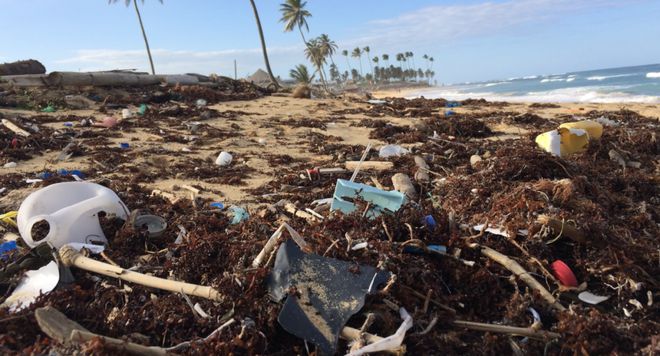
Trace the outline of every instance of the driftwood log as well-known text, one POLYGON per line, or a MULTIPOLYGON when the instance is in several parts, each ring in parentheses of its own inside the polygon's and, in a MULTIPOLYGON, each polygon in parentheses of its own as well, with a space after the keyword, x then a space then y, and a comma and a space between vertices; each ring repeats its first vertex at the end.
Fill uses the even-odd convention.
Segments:
POLYGON ((46 69, 43 64, 36 60, 31 59, 8 63, 0 64, 0 76, 13 75, 40 74, 46 73, 46 69))

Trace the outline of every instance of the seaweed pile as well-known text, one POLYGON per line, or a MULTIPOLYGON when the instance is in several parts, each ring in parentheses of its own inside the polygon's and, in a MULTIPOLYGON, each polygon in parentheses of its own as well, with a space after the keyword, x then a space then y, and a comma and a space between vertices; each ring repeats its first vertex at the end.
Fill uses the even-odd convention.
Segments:
MULTIPOLYGON (((304 219, 284 208, 284 199, 302 211, 318 199, 332 197, 337 177, 324 175, 312 180, 301 172, 302 162, 270 151, 272 164, 281 165, 270 182, 253 191, 260 204, 250 207, 250 219, 233 226, 224 211, 208 208, 209 201, 183 200, 173 203, 138 185, 142 180, 175 173, 192 180, 218 179, 236 185, 252 171, 235 167, 221 175, 199 168, 211 162, 197 159, 172 167, 154 165, 132 180, 96 179, 117 193, 128 207, 148 210, 166 219, 169 227, 163 235, 153 239, 122 224, 104 226, 109 245, 104 254, 118 265, 148 274, 214 287, 223 295, 218 302, 190 296, 209 316, 200 316, 180 294, 160 291, 72 269, 76 281, 40 297, 32 306, 14 314, 0 308, 0 349, 4 354, 72 352, 44 335, 36 324, 35 309, 51 305, 92 332, 141 344, 168 347, 207 336, 230 319, 237 321, 213 337, 182 350, 186 354, 238 354, 261 355, 315 354, 314 346, 286 332, 277 321, 282 304, 271 301, 267 286, 272 263, 255 268, 250 264, 282 221, 300 233, 315 254, 386 270, 397 277, 392 286, 367 297, 364 307, 346 323, 358 329, 369 319, 368 334, 392 335, 402 322, 396 307, 405 307, 415 320, 403 343, 410 355, 427 354, 652 354, 658 351, 660 251, 658 247, 660 212, 658 120, 627 111, 585 113, 586 118, 606 117, 615 124, 605 127, 601 140, 591 142, 587 151, 563 159, 538 150, 533 138, 545 128, 534 114, 515 115, 497 110, 483 114, 464 113, 445 118, 436 113, 445 100, 397 100, 392 103, 333 113, 370 116, 421 117, 413 126, 400 126, 367 118, 352 125, 373 128, 372 137, 409 147, 411 154, 392 158, 393 168, 382 171, 361 170, 356 181, 392 189, 392 176, 400 172, 414 178, 418 169, 412 156, 423 157, 432 179, 413 181, 419 197, 394 212, 369 219, 361 209, 351 214, 315 209, 324 219, 304 219), (520 327, 556 333, 558 337, 527 338, 506 333, 472 330, 456 320, 520 327), (559 259, 571 267, 581 287, 566 287, 553 276, 551 264, 559 259), (498 134, 492 127, 505 121, 528 130, 521 138, 491 139, 498 134), (482 252, 486 247, 502 254, 526 269, 526 276, 517 275, 482 252), (524 281, 531 276, 565 308, 560 310, 524 281), (610 298, 597 305, 586 304, 576 296, 584 290, 610 298), (432 245, 446 246, 447 254, 428 253, 432 245), (570 237, 564 228, 580 232, 582 239, 570 237), (624 157, 624 163, 612 157, 612 149, 624 157), (175 243, 181 231, 187 231, 184 242, 175 243), (366 248, 352 249, 360 242, 367 242, 366 248), (560 229, 546 221, 558 221, 560 229)), ((343 156, 359 157, 363 149, 334 141, 325 148, 335 153, 327 166, 339 166, 343 156)), ((141 124, 159 129, 180 124, 175 115, 159 115, 155 109, 141 124)), ((110 354, 117 351, 98 339, 73 347, 86 353, 110 354)), ((132 160, 125 153, 105 150, 104 166, 132 160)), ((317 132, 308 141, 310 152, 317 152, 325 136, 317 132)), ((326 129, 307 120, 286 120, 282 124, 326 129)), ((210 130, 207 144, 228 133, 210 130)), ((51 177, 38 184, 44 186, 62 181, 63 177, 51 177)), ((486 102, 473 101, 463 104, 499 108, 486 102)), ((339 353, 350 349, 347 341, 339 340, 339 353)), ((365 159, 379 160, 377 152, 370 152, 365 159)), ((12 285, 3 285, 1 292, 7 296, 12 285)), ((552 122, 561 123, 572 118, 554 117, 552 122)), ((356 200, 355 204, 362 209, 366 203, 356 200)))

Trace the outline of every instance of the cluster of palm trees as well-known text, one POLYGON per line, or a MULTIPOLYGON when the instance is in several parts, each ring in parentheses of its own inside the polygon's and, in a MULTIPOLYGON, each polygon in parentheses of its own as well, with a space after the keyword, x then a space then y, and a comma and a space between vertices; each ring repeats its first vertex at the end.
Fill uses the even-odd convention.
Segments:
MULTIPOLYGON (((280 6, 281 17, 280 22, 285 23, 284 32, 290 32, 298 29, 305 47, 304 54, 315 70, 311 74, 309 70, 303 63, 290 70, 290 76, 298 82, 311 83, 317 74, 323 86, 327 88, 327 83, 330 81, 340 85, 348 82, 349 78, 355 83, 367 82, 374 83, 397 81, 413 81, 426 80, 431 81, 435 76, 433 69, 434 59, 426 54, 422 57, 425 61, 426 69, 419 68, 415 70, 414 53, 410 52, 397 53, 395 57, 400 66, 394 66, 389 63, 389 53, 370 58, 370 46, 357 47, 350 52, 350 58, 357 58, 359 65, 359 70, 351 67, 348 50, 342 50, 341 54, 346 57, 347 69, 342 73, 334 61, 333 56, 338 49, 337 44, 326 34, 307 40, 305 36, 305 31, 309 32, 309 25, 307 19, 313 15, 305 8, 307 1, 297 0, 285 0, 280 6), (363 55, 369 65, 369 71, 365 74, 363 70, 362 59, 363 55), (329 80, 325 68, 329 60, 329 80), (382 65, 379 64, 382 57, 382 65)), ((260 38, 265 65, 271 81, 278 88, 279 84, 272 72, 269 62, 265 40, 257 8, 253 0, 249 0, 252 7, 260 38)), ((137 0, 124 0, 126 7, 133 3, 140 25, 151 68, 152 74, 156 74, 146 34, 138 6, 137 0)), ((107 0, 111 3, 115 3, 121 0, 107 0)))
POLYGON ((425 54, 423 57, 426 63, 426 69, 419 68, 415 69, 414 52, 397 53, 396 58, 400 66, 389 65, 389 54, 384 54, 380 57, 370 57, 371 50, 370 46, 357 47, 350 52, 350 57, 357 58, 359 65, 359 71, 351 67, 348 50, 342 50, 341 54, 345 56, 348 69, 342 73, 332 58, 338 48, 337 44, 329 38, 326 33, 307 41, 303 29, 309 32, 309 25, 307 19, 313 15, 305 9, 306 1, 298 0, 286 0, 281 5, 280 10, 282 14, 280 21, 285 24, 284 31, 288 32, 298 29, 305 46, 305 56, 315 69, 312 75, 303 63, 290 70, 290 76, 298 82, 309 83, 314 80, 317 73, 323 86, 327 86, 328 76, 325 71, 326 66, 330 61, 329 72, 330 81, 340 84, 348 82, 349 78, 355 83, 366 82, 373 83, 378 82, 432 80, 435 75, 432 67, 434 59, 425 54), (363 55, 369 65, 369 72, 365 74, 363 68, 362 59, 363 55), (387 64, 379 66, 380 58, 387 64))

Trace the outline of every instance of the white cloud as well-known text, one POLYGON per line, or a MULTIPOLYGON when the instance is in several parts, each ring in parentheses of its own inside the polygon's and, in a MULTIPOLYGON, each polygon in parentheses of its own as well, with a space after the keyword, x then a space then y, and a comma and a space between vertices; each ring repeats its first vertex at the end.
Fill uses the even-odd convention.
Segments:
MULTIPOLYGON (((234 49, 218 51, 201 51, 152 49, 152 55, 157 73, 188 73, 192 72, 205 74, 216 73, 233 77, 233 60, 237 60, 239 77, 264 67, 262 54, 260 48, 252 49, 234 49)), ((137 69, 141 71, 148 71, 149 66, 146 50, 85 49, 75 51, 74 56, 55 61, 59 70, 90 71, 116 69, 137 69)), ((281 67, 280 73, 286 73, 293 65, 291 58, 302 58, 302 46, 292 46, 290 47, 274 47, 268 49, 271 67, 281 67)))
POLYGON ((443 5, 431 6, 402 14, 396 18, 371 21, 365 35, 361 38, 356 38, 351 41, 356 44, 377 44, 381 47, 399 46, 403 45, 407 48, 417 45, 427 45, 435 43, 459 40, 474 37, 498 34, 515 29, 522 25, 536 23, 542 23, 559 18, 564 15, 574 14, 581 11, 611 6, 619 6, 634 2, 640 2, 638 0, 510 0, 502 2, 487 2, 464 5, 443 5))

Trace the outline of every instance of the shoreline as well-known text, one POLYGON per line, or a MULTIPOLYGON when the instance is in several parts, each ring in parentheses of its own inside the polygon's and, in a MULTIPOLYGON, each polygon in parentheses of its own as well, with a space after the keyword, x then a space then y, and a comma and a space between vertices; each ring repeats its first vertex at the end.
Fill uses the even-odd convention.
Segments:
MULTIPOLYGON (((506 103, 506 108, 516 110, 529 110, 537 113, 541 112, 549 115, 560 114, 578 114, 592 110, 607 111, 629 110, 638 112, 640 115, 655 117, 660 120, 660 103, 617 102, 610 103, 592 102, 541 102, 532 100, 528 101, 499 101, 483 99, 492 103, 506 103), (553 105, 559 107, 542 107, 553 105), (541 107, 533 107, 539 103, 541 107)), ((369 93, 376 99, 397 98, 410 98, 413 96, 423 96, 423 89, 412 87, 404 87, 397 89, 375 90, 369 93)), ((460 112, 460 107, 451 109, 460 112)), ((482 98, 475 97, 471 99, 478 100, 482 98)), ((431 90, 435 87, 430 87, 426 90, 431 90)), ((459 102, 464 100, 453 100, 459 102)))

